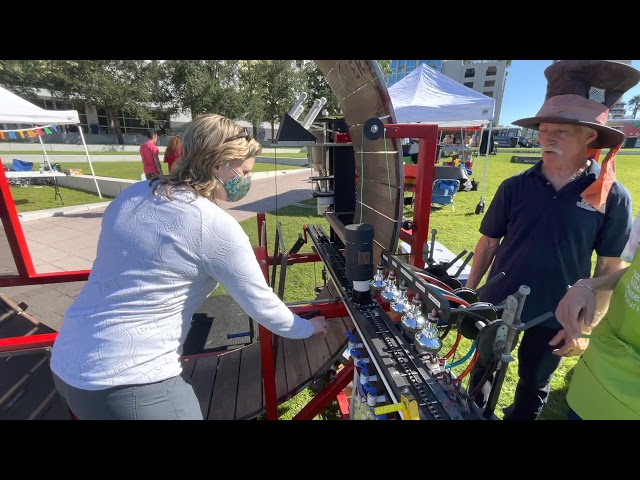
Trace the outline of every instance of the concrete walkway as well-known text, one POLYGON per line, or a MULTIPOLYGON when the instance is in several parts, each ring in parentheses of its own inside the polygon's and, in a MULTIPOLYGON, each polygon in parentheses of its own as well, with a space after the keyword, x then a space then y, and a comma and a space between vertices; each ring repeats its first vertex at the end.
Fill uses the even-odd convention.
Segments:
MULTIPOLYGON (((53 209, 39 212, 27 212, 19 216, 36 272, 41 273, 91 269, 95 256, 103 212, 109 203, 105 203, 53 209)), ((217 203, 239 221, 255 217, 258 212, 270 212, 311 198, 311 169, 256 173, 250 191, 244 199, 235 203, 221 202, 217 203)), ((70 282, 57 284, 11 287, 3 287, 0 291, 17 303, 23 302, 27 304, 27 311, 44 324, 56 330, 62 325, 64 312, 73 301, 85 282, 70 282)), ((0 238, 0 273, 16 273, 15 265, 4 234, 0 238)))

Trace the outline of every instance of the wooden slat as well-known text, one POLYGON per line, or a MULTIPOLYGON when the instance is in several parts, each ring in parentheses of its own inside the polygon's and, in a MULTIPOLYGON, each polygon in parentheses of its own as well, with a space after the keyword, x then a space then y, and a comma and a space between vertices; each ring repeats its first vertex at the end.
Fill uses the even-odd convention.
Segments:
POLYGON ((340 101, 341 107, 345 115, 345 120, 348 125, 352 125, 363 124, 371 118, 382 118, 388 115, 388 109, 384 102, 381 87, 378 79, 372 79, 372 80, 344 98, 340 101))
MULTIPOLYGON (((366 205, 362 204, 362 209, 360 208, 361 204, 358 203, 356 212, 354 218, 354 223, 367 223, 373 225, 374 231, 374 239, 382 248, 389 250, 393 250, 393 242, 391 241, 394 237, 395 233, 399 227, 398 221, 389 218, 382 215, 378 211, 373 210, 366 205)), ((374 264, 377 264, 378 255, 374 255, 374 264)))
POLYGON ((5 399, 0 407, 0 420, 27 420, 38 416, 38 412, 51 402, 50 396, 57 396, 51 375, 51 371, 48 367, 48 354, 44 353, 42 354, 24 355, 32 358, 33 364, 29 371, 25 372, 21 378, 10 391, 3 392, 5 399))
POLYGON ((43 413, 39 420, 72 420, 71 414, 69 410, 65 400, 58 394, 55 399, 48 407, 43 413))
POLYGON ((347 330, 345 319, 350 321, 350 317, 337 317, 328 320, 330 327, 325 338, 327 344, 327 348, 332 352, 332 356, 336 358, 336 353, 342 353, 346 346, 348 340, 345 334, 347 330))
MULTIPOLYGON (((326 339, 315 335, 311 337, 303 340, 306 352, 307 359, 312 376, 317 376, 327 365, 329 361, 333 356, 331 351, 329 349, 326 339)), ((330 328, 334 328, 333 319, 326 319, 330 328)))
POLYGON ((323 71, 326 80, 340 103, 344 98, 366 84, 377 78, 377 73, 373 70, 372 65, 369 60, 340 60, 327 71, 323 71))
POLYGON ((367 180, 358 183, 357 202, 360 202, 381 214, 391 219, 397 219, 400 214, 400 206, 399 202, 401 189, 402 188, 367 180))
POLYGON ((190 382, 192 386, 200 404, 203 416, 206 420, 210 407, 213 387, 216 381, 216 377, 219 358, 218 356, 205 356, 190 361, 195 363, 190 382))
POLYGON ((231 420, 235 419, 235 414, 238 390, 238 383, 242 353, 242 349, 237 349, 219 356, 218 368, 207 419, 212 420, 231 420))
POLYGON ((191 360, 181 360, 182 370, 181 376, 185 379, 189 384, 195 367, 196 362, 195 358, 191 360))
POLYGON ((303 340, 282 338, 286 364, 286 375, 289 392, 296 391, 312 377, 307 360, 305 350, 305 346, 303 340))
POLYGON ((258 342, 246 347, 241 350, 242 356, 241 360, 235 418, 238 419, 249 419, 254 418, 264 412, 263 405, 263 392, 261 362, 261 354, 258 342))
POLYGON ((401 181, 398 171, 398 158, 396 152, 388 151, 390 152, 379 152, 375 153, 369 152, 365 153, 361 156, 359 152, 355 154, 355 161, 356 175, 365 181, 373 181, 398 187, 401 181))

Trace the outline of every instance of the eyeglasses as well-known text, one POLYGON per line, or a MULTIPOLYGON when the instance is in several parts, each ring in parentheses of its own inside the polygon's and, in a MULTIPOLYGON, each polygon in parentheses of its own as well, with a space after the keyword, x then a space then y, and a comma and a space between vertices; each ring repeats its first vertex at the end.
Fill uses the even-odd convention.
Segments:
POLYGON ((230 137, 226 139, 223 143, 227 143, 234 140, 244 138, 248 141, 252 138, 247 129, 248 128, 243 128, 241 132, 240 133, 230 137))

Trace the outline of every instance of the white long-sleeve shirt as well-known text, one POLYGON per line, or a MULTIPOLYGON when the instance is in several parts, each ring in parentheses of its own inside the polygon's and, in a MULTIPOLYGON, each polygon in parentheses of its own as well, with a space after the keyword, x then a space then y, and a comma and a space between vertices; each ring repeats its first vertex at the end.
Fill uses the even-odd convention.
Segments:
POLYGON ((220 282, 244 311, 255 320, 270 330, 286 338, 308 338, 314 333, 312 323, 292 313, 267 284, 248 238, 237 221, 226 212, 205 198, 184 192, 179 193, 170 201, 161 196, 153 196, 147 181, 132 185, 117 196, 105 210, 94 264, 87 282, 75 301, 65 312, 64 320, 52 351, 51 370, 70 386, 88 390, 97 390, 120 385, 143 384, 165 380, 181 373, 180 355, 195 311, 220 282))

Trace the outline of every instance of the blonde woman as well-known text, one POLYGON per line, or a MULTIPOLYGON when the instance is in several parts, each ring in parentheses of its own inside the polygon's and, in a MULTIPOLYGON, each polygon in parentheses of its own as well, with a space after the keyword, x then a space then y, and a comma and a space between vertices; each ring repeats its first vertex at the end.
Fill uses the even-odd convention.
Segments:
POLYGON ((251 170, 262 147, 247 132, 222 116, 209 114, 198 116, 184 133, 181 159, 167 176, 135 184, 125 190, 110 203, 104 214, 96 258, 88 282, 65 314, 63 324, 53 348, 51 366, 56 387, 78 419, 202 419, 201 409, 191 386, 182 380, 180 357, 194 312, 221 282, 246 313, 259 323, 283 337, 300 339, 327 332, 326 320, 320 316, 307 320, 295 315, 273 292, 265 280, 248 238, 237 221, 216 204, 216 200, 237 201, 246 195, 251 185, 251 170))

